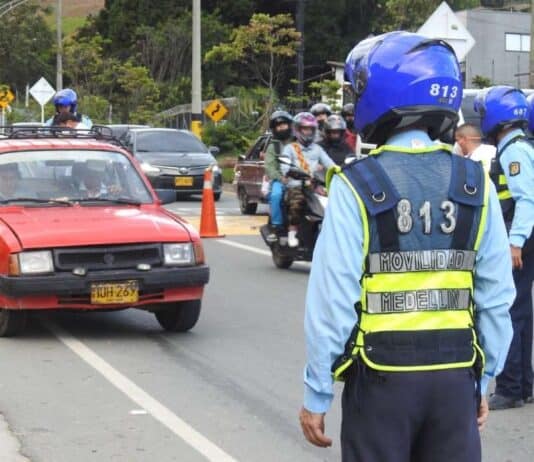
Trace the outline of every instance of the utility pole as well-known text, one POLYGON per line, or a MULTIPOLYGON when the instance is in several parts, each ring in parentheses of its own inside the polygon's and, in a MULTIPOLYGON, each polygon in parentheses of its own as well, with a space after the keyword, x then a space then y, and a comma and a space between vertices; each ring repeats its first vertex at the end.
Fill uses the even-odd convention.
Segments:
POLYGON ((529 69, 530 73, 529 74, 529 88, 534 88, 534 0, 531 0, 531 16, 530 39, 530 50, 529 69))
POLYGON ((300 44, 297 50, 297 97, 302 98, 304 93, 303 89, 304 71, 304 53, 305 49, 304 40, 304 29, 305 7, 306 0, 297 0, 296 19, 296 27, 298 32, 300 32, 301 36, 300 44))
POLYGON ((192 29, 193 34, 192 41, 192 103, 191 126, 191 130, 197 137, 201 138, 202 132, 202 92, 201 69, 201 0, 193 0, 192 22, 193 20, 192 29))
POLYGON ((62 0, 57 0, 56 7, 56 18, 57 40, 57 54, 56 61, 57 59, 56 70, 56 91, 60 91, 63 87, 63 59, 62 27, 62 0))

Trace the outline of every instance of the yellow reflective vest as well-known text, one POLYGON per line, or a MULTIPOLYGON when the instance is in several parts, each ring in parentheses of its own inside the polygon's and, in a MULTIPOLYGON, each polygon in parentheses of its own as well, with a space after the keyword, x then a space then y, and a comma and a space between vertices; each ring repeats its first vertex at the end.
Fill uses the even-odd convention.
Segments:
POLYGON ((371 369, 390 372, 438 370, 476 366, 478 374, 482 374, 483 354, 478 344, 475 328, 475 309, 473 305, 474 277, 476 256, 485 227, 489 194, 488 177, 484 174, 481 164, 452 155, 450 202, 456 206, 456 227, 452 235, 450 248, 404 248, 399 243, 399 231, 396 224, 402 211, 399 207, 401 199, 392 182, 376 158, 381 152, 393 150, 413 154, 437 151, 449 151, 448 147, 439 145, 417 150, 384 146, 367 158, 340 169, 332 169, 327 176, 328 184, 334 174, 338 175, 351 190, 358 204, 363 222, 365 265, 361 282, 361 299, 356 304, 358 322, 346 346, 344 354, 333 365, 332 370, 335 380, 343 380, 343 374, 358 357, 371 369), (380 233, 380 248, 370 251, 371 232, 380 233), (474 236, 470 241, 462 233, 474 236), (474 222, 479 227, 473 230, 474 222))

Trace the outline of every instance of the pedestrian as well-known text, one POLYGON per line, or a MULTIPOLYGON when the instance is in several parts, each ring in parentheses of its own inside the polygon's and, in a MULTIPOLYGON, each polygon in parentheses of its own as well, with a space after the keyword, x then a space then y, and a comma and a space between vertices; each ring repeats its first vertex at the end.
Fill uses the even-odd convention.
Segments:
POLYGON ((469 123, 465 123, 456 129, 454 134, 458 152, 458 154, 462 155, 472 160, 481 162, 486 172, 490 171, 492 160, 495 156, 496 150, 493 145, 482 143, 482 134, 480 130, 476 125, 469 123))
POLYGON ((509 234, 509 248, 513 262, 513 274, 517 296, 510 310, 514 334, 504 369, 497 378, 495 393, 490 399, 489 407, 496 410, 520 407, 525 403, 533 403, 533 375, 532 364, 533 318, 532 287, 534 276, 534 237, 532 233, 534 222, 534 149, 526 137, 524 130, 527 126, 529 118, 529 109, 527 100, 522 91, 509 86, 494 86, 479 94, 475 100, 475 110, 481 115, 481 127, 484 134, 497 148, 497 155, 492 165, 490 175, 498 191, 503 215, 509 234))
POLYGON ((330 180, 329 203, 314 255, 306 300, 305 328, 307 352, 304 403, 299 417, 304 435, 314 445, 327 447, 333 442, 324 433, 324 417, 333 400, 333 379, 343 380, 341 448, 343 462, 481 462, 479 429, 485 424, 488 412, 485 395, 489 380, 500 371, 513 333, 508 310, 515 295, 506 232, 495 189, 485 174, 481 164, 452 154, 450 146, 434 142, 457 123, 462 94, 462 76, 454 51, 446 42, 404 32, 392 32, 360 42, 347 57, 346 72, 355 90, 355 126, 363 141, 380 146, 368 157, 339 169, 330 180))

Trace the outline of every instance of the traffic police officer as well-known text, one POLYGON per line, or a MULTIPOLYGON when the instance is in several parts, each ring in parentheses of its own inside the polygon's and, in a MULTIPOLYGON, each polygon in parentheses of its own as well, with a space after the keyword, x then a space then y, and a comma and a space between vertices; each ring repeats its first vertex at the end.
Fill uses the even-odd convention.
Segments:
POLYGON ((333 378, 344 380, 341 444, 343 461, 386 462, 476 462, 481 460, 479 430, 488 415, 485 398, 478 404, 475 390, 484 395, 490 378, 500 372, 513 333, 508 310, 515 295, 506 232, 494 186, 484 174, 481 164, 451 154, 451 147, 433 142, 456 123, 462 95, 461 73, 453 50, 445 42, 403 32, 393 32, 363 41, 347 57, 346 71, 356 92, 356 128, 364 140, 381 146, 369 157, 337 170, 331 181, 328 207, 314 255, 306 303, 305 328, 307 348, 304 402, 300 415, 302 429, 308 441, 323 448, 332 444, 324 433, 324 416, 333 399, 333 378))
POLYGON ((527 125, 529 109, 526 97, 521 91, 509 86, 495 86, 481 92, 475 100, 475 110, 481 115, 481 127, 485 136, 497 146, 497 155, 491 165, 490 175, 497 189, 505 222, 509 233, 509 243, 514 269, 513 273, 517 296, 510 310, 514 331, 514 335, 504 369, 498 377, 495 393, 489 400, 490 409, 504 409, 522 406, 526 402, 532 402, 533 382, 532 357, 533 325, 532 285, 534 278, 534 239, 532 232, 534 221, 534 150, 523 130, 527 125))

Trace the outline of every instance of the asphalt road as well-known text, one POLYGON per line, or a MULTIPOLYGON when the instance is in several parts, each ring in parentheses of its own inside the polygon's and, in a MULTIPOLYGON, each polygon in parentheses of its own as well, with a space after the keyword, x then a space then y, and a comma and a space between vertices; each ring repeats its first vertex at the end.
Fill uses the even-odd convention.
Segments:
MULTIPOLYGON (((312 449, 301 436, 297 416, 301 404, 304 349, 302 322, 303 304, 309 269, 309 265, 299 264, 287 272, 275 269, 258 236, 232 236, 226 239, 206 241, 205 246, 212 272, 212 279, 206 290, 201 318, 195 329, 186 334, 163 333, 152 314, 131 310, 115 313, 89 314, 47 314, 33 317, 26 335, 12 339, 0 339, 0 409, 21 447, 21 453, 33 462, 112 461, 122 462, 227 460, 252 461, 339 461, 339 388, 333 408, 327 417, 327 432, 336 442, 329 450, 312 449)), ((522 409, 492 414, 484 438, 484 462, 531 462, 534 458, 534 404, 522 409)), ((176 207, 187 208, 191 205, 179 203, 176 207)))

